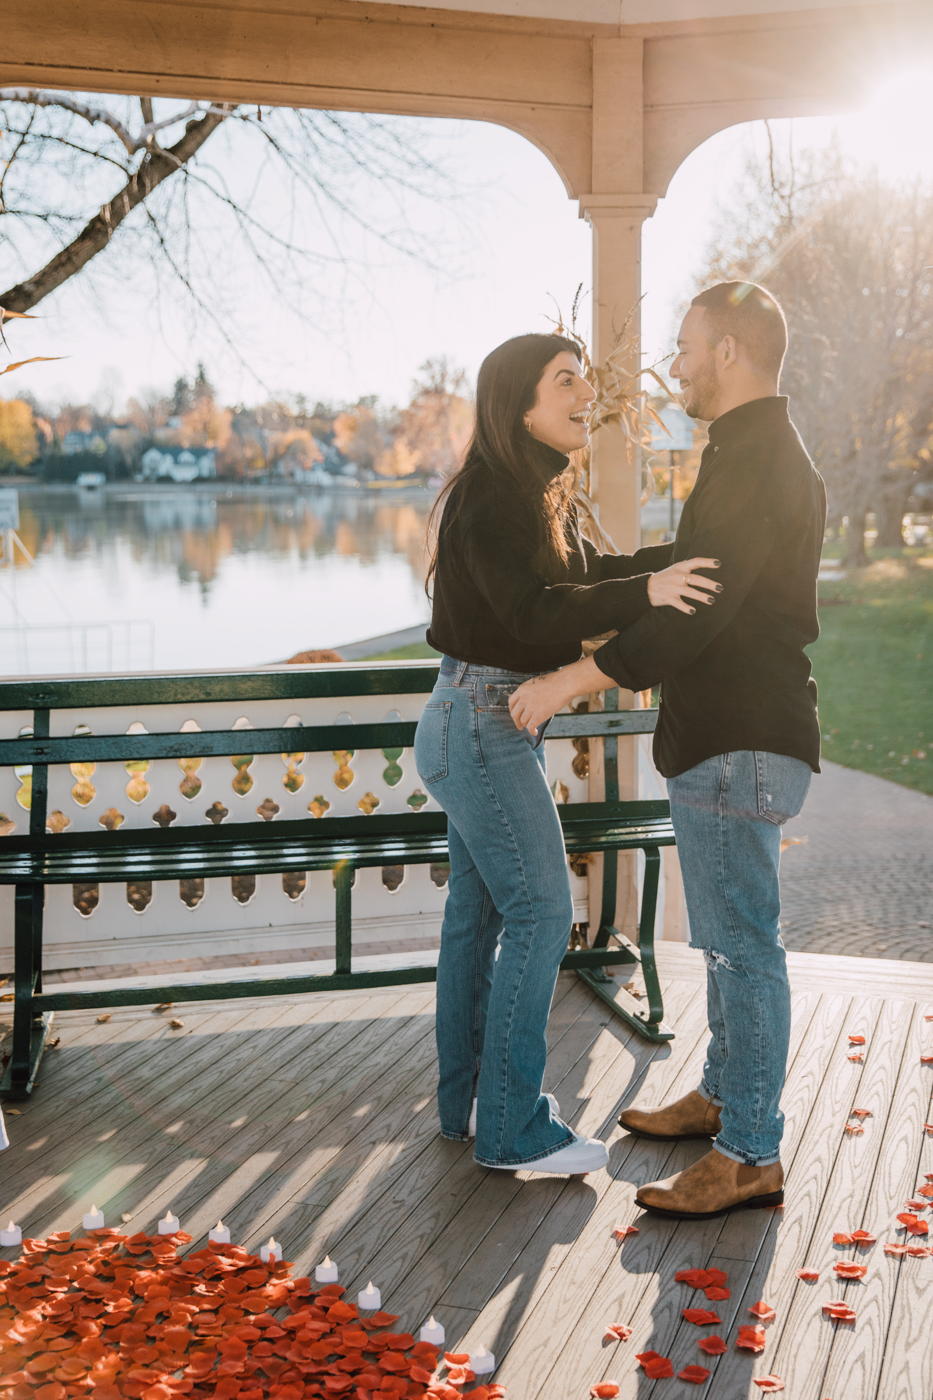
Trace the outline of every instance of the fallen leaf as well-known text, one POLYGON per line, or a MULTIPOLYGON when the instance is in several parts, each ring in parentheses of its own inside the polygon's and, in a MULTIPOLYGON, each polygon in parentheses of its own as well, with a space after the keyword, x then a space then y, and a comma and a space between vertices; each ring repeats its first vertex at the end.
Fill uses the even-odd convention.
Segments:
POLYGON ((614 1400, 620 1393, 618 1384, 610 1382, 603 1382, 592 1385, 590 1389, 590 1396, 595 1400, 614 1400))
POLYGON ((886 1242, 883 1247, 885 1254, 896 1256, 902 1256, 906 1254, 908 1247, 906 1243, 890 1242, 886 1242))
POLYGON ((820 1275, 819 1270, 811 1268, 802 1268, 796 1271, 796 1276, 802 1280, 807 1281, 814 1281, 818 1279, 820 1275))
POLYGON ((859 1118, 863 1118, 869 1116, 873 1116, 873 1111, 866 1109, 853 1107, 850 1112, 850 1117, 854 1116, 859 1118))
POLYGON ((863 1063, 864 1059, 864 1054, 855 1052, 848 1055, 847 1058, 850 1062, 863 1063))
POLYGON ((112 1017, 112 1013, 105 1013, 97 1016, 96 1019, 97 1023, 105 1023, 110 1021, 112 1017))
POLYGON ((689 1308, 681 1310, 683 1317, 690 1323, 700 1326, 716 1324, 721 1326, 722 1320, 715 1312, 704 1309, 698 1309, 689 1308))
POLYGON ((753 1377, 754 1384, 764 1391, 769 1392, 776 1392, 783 1391, 785 1383, 783 1379, 776 1375, 770 1375, 759 1377, 753 1377))
POLYGON ((854 1243, 867 1245, 876 1243, 876 1237, 869 1232, 860 1229, 852 1232, 852 1239, 854 1243))
POLYGON ((718 1355, 727 1352, 727 1345, 724 1339, 716 1334, 713 1334, 699 1339, 698 1344, 699 1348, 708 1355, 718 1355))
POLYGON ((674 1377, 673 1365, 670 1358, 664 1357, 652 1350, 637 1355, 636 1359, 642 1367, 647 1377, 654 1379, 674 1377))
POLYGON ((177 1018, 173 1018, 170 1022, 170 1027, 174 1029, 183 1028, 186 1023, 182 1020, 177 1018))
POLYGON ((772 1321, 776 1316, 776 1311, 761 1299, 746 1309, 749 1313, 757 1317, 762 1321, 772 1321))
POLYGON ((759 1352, 764 1350, 766 1343, 766 1335, 763 1327, 759 1325, 740 1325, 738 1329, 738 1337, 736 1343, 738 1348, 759 1352))
POLYGON ((860 1279, 864 1277, 867 1272, 867 1266, 858 1264, 852 1261, 838 1261, 833 1265, 833 1269, 838 1277, 848 1279, 860 1279))
POLYGON ((863 1045, 867 1042, 865 1036, 861 1034, 849 1034, 848 1039, 851 1044, 856 1045, 863 1045))
POLYGON ((853 1322, 856 1320, 856 1313, 847 1303, 841 1302, 827 1302, 822 1305, 822 1310, 828 1314, 834 1321, 853 1322))
POLYGON ((614 1237, 618 1242, 631 1235, 639 1233, 639 1228, 631 1225, 624 1226, 620 1225, 616 1225, 612 1232, 614 1237))
POLYGON ((862 1135, 864 1132, 864 1128, 859 1124, 848 1123, 844 1124, 846 1133, 853 1135, 862 1135))
POLYGON ((709 1377, 711 1373, 708 1369, 696 1364, 691 1364, 686 1366, 678 1374, 678 1379, 689 1383, 700 1384, 704 1383, 709 1377))
POLYGON ((607 1324, 605 1329, 604 1340, 611 1339, 626 1342, 632 1334, 632 1329, 622 1324, 607 1324))
POLYGON ((7 1107, 5 1111, 7 1115, 18 1116, 22 1116, 22 1111, 18 1109, 7 1107))

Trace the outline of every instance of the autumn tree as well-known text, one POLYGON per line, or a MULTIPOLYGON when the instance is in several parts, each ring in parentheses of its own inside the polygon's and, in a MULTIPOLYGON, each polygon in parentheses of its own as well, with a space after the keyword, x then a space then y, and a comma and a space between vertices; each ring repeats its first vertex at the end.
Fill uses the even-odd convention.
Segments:
POLYGON ((789 347, 782 383, 801 434, 827 484, 831 522, 848 518, 846 537, 847 563, 865 564, 864 523, 867 512, 876 514, 879 544, 900 546, 907 500, 917 480, 930 473, 933 442, 933 192, 921 185, 892 185, 875 172, 853 173, 837 149, 796 160, 775 155, 764 165, 752 163, 726 212, 702 282, 748 278, 766 285, 784 305, 789 325, 789 347))
POLYGON ((35 460, 39 450, 39 442, 31 405, 20 399, 0 400, 0 470, 14 471, 29 465, 35 460))
POLYGON ((467 379, 464 371, 452 365, 446 357, 429 358, 419 369, 420 378, 414 380, 409 406, 401 411, 390 447, 376 460, 375 469, 380 475, 402 477, 418 472, 430 477, 442 477, 454 470, 461 460, 469 439, 472 427, 472 407, 466 395, 467 379))
POLYGON ((370 396, 362 399, 336 416, 333 426, 334 443, 340 452, 359 468, 368 471, 373 469, 377 460, 386 452, 389 442, 389 437, 374 398, 370 396))

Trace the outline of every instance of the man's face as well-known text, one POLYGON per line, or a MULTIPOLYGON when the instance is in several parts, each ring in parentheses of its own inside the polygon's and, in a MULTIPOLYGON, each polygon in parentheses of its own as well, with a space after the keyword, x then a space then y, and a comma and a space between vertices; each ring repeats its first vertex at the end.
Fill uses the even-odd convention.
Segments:
POLYGON ((720 394, 720 384, 714 349, 709 346, 706 329, 706 310, 702 307, 691 307, 683 320, 678 337, 678 353, 672 364, 671 377, 679 381, 685 412, 694 419, 712 422, 718 415, 718 401, 720 394))

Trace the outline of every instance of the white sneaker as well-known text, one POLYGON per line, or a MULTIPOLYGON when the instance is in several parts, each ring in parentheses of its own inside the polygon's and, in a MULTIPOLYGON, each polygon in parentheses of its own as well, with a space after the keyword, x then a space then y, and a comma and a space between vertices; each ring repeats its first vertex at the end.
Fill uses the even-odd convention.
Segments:
POLYGON ((500 1169, 512 1171, 525 1170, 543 1173, 565 1175, 582 1175, 608 1166, 608 1150, 601 1140, 575 1136, 573 1141, 549 1155, 522 1163, 507 1165, 503 1164, 500 1169))
MULTIPOLYGON (((468 1124, 468 1136, 475 1139, 476 1129, 477 1105, 478 1101, 475 1096, 472 1102, 471 1111, 468 1124)), ((553 1094, 548 1093, 543 1096, 550 1102, 553 1113, 558 1117, 560 1112, 558 1102, 553 1094)))

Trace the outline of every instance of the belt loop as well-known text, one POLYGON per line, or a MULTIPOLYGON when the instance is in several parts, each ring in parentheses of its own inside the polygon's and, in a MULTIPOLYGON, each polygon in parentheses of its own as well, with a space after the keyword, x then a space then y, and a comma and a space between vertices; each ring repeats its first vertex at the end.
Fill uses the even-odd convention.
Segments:
POLYGON ((465 675, 469 665, 467 662, 460 661, 458 663, 457 670, 454 681, 454 684, 458 686, 460 685, 465 675))

